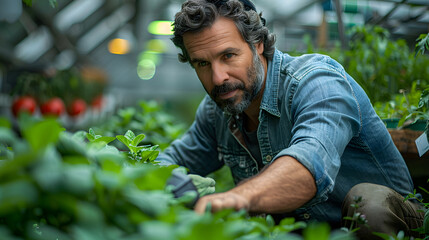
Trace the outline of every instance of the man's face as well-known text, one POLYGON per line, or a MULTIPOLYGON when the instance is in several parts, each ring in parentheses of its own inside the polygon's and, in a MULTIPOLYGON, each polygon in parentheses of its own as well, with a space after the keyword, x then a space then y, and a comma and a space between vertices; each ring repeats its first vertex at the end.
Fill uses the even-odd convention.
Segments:
POLYGON ((217 104, 220 107, 225 111, 234 114, 240 113, 247 109, 260 91, 265 77, 264 67, 260 59, 263 51, 263 43, 255 45, 255 53, 253 53, 249 46, 244 40, 232 20, 220 17, 216 20, 212 26, 197 33, 185 33, 183 37, 184 43, 196 72, 206 91, 217 104))

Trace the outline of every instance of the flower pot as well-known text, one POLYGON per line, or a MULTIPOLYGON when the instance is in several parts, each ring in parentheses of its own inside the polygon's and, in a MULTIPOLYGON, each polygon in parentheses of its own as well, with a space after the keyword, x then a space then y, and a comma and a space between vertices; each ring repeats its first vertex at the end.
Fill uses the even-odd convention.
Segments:
POLYGON ((398 125, 400 119, 398 118, 390 118, 388 119, 382 119, 382 120, 387 128, 390 129, 396 129, 398 125))
POLYGON ((420 119, 408 125, 404 126, 404 129, 408 129, 418 131, 424 131, 426 127, 427 121, 428 120, 420 119))

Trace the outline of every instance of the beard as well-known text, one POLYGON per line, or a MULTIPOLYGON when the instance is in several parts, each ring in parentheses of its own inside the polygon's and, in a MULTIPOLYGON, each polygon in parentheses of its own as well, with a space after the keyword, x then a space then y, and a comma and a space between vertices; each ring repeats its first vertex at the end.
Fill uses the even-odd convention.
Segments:
POLYGON ((253 50, 253 57, 252 64, 247 70, 247 77, 249 81, 249 85, 247 88, 243 82, 233 83, 226 82, 219 86, 214 87, 210 94, 211 97, 220 108, 225 112, 229 114, 234 115, 241 113, 249 107, 251 103, 256 97, 261 90, 265 75, 263 65, 259 57, 253 50), (226 99, 220 99, 219 95, 232 91, 237 89, 243 91, 242 98, 238 103, 236 103, 238 96, 233 97, 226 99))

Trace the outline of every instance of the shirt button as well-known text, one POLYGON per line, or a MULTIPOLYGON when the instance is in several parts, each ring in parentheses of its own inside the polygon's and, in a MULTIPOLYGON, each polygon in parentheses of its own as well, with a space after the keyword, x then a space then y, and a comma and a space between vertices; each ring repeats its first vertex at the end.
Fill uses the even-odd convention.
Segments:
POLYGON ((236 124, 233 124, 232 127, 235 128, 236 128, 236 124))
POLYGON ((303 216, 303 218, 307 220, 311 218, 309 217, 311 217, 309 213, 304 213, 303 216))
POLYGON ((268 155, 265 157, 266 161, 271 161, 272 159, 271 155, 268 155))

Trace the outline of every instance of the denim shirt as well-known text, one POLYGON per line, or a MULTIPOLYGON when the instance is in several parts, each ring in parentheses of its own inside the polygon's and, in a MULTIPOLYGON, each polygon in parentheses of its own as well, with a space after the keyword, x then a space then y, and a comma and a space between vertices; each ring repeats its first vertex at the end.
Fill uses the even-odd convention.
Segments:
MULTIPOLYGON (((326 55, 312 54, 293 57, 276 50, 272 60, 268 61, 267 78, 260 109, 257 133, 263 165, 269 164, 283 156, 292 156, 310 171, 315 180, 317 191, 315 197, 291 214, 299 220, 316 220, 337 223, 341 221, 341 207, 343 199, 351 187, 359 183, 368 182, 385 185, 404 195, 413 191, 413 184, 407 167, 401 155, 395 146, 384 124, 376 114, 365 92, 345 71, 341 65, 326 55)), ((240 115, 232 116, 225 114, 207 95, 201 103, 197 111, 195 120, 186 134, 180 139, 174 141, 157 159, 164 163, 181 165, 189 168, 190 172, 204 176, 220 168, 225 164, 230 167, 235 183, 259 173, 258 164, 246 147, 239 126, 243 123, 240 115)))

